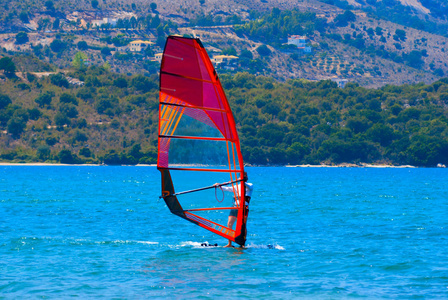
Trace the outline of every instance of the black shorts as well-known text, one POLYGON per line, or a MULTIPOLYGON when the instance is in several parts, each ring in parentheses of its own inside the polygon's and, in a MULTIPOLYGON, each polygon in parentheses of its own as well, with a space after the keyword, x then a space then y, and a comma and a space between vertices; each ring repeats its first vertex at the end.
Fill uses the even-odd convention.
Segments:
POLYGON ((236 209, 231 209, 230 212, 229 216, 236 217, 237 217, 238 213, 238 210, 236 209))

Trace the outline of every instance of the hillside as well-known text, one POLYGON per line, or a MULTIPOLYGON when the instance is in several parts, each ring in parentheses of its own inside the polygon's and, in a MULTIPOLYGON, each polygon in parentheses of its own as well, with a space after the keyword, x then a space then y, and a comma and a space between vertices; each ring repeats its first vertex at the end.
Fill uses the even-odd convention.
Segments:
POLYGON ((352 9, 361 10, 376 18, 391 21, 398 24, 431 33, 448 37, 448 3, 444 0, 381 0, 383 1, 375 0, 322 0, 323 2, 330 3, 344 9, 352 9))
MULTIPOLYGON (((446 22, 440 17, 429 20, 440 27, 411 28, 387 20, 372 8, 382 11, 380 3, 362 5, 355 1, 347 7, 344 1, 279 1, 275 0, 251 1, 206 1, 192 0, 164 2, 126 1, 105 2, 33 1, 12 1, 4 6, 5 10, 0 15, 0 45, 9 51, 35 54, 40 59, 53 64, 62 69, 67 68, 72 64, 75 54, 80 51, 87 54, 87 64, 99 66, 107 63, 113 71, 125 74, 155 74, 159 67, 154 55, 162 50, 164 38, 169 34, 181 34, 200 37, 205 44, 217 54, 234 52, 240 59, 238 65, 231 73, 245 71, 282 80, 297 78, 316 80, 339 78, 368 87, 380 87, 386 84, 407 84, 419 82, 430 83, 448 74, 447 57, 447 38, 438 29, 446 22), (305 35, 312 49, 311 53, 304 54, 283 46, 288 36, 294 34, 305 35), (129 52, 129 42, 140 39, 155 42, 153 46, 141 52, 129 52), (116 26, 104 24, 97 28, 93 24, 105 18, 121 20, 116 26), (295 28, 273 15, 274 11, 296 22, 295 28), (267 46, 270 51, 270 55, 260 55, 257 49, 261 46, 267 46), (346 20, 347 12, 339 7, 353 9, 354 18, 346 20), (18 40, 16 35, 21 31, 26 34, 25 38, 18 40), (263 26, 259 31, 251 30, 257 23, 263 26), (267 29, 271 37, 270 41, 263 39, 267 29), (246 55, 250 52, 248 59, 240 57, 246 55)), ((411 10, 408 14, 417 18, 422 14, 411 10)), ((42 71, 25 67, 22 71, 42 71)))
MULTIPOLYGON (((408 164, 423 166, 434 166, 439 163, 448 164, 448 78, 443 79, 429 85, 421 84, 397 86, 387 85, 380 89, 367 89, 349 82, 343 90, 330 80, 315 82, 294 79, 282 82, 263 76, 255 76, 243 71, 234 75, 220 74, 221 80, 236 118, 244 157, 247 163, 264 165, 361 163, 408 164)), ((137 75, 128 76, 109 71, 107 67, 87 67, 81 66, 60 72, 46 72, 6 73, 0 76, 0 160, 12 162, 44 162, 121 164, 156 163, 158 104, 158 77, 137 75)), ((25 63, 32 60, 26 56, 5 57, 7 60, 25 63)), ((53 66, 42 64, 46 68, 57 69, 53 66)))

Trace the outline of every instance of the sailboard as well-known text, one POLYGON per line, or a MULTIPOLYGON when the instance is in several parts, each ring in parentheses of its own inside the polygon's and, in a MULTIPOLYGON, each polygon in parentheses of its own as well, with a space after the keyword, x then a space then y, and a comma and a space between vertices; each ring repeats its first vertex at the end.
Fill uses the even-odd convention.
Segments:
POLYGON ((173 214, 238 244, 244 247, 246 240, 246 225, 248 210, 245 204, 245 187, 244 164, 234 117, 220 81, 205 48, 199 39, 176 36, 168 36, 161 63, 160 74, 158 152, 157 168, 161 173, 162 195, 160 196, 173 214), (227 224, 230 211, 237 209, 236 228, 229 228, 227 224), (226 195, 219 187, 224 185, 232 187, 233 194, 226 195))

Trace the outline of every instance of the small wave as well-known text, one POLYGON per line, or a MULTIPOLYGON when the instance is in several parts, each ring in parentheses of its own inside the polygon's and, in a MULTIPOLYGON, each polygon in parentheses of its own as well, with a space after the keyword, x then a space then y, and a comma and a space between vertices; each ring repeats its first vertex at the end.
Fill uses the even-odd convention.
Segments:
POLYGON ((23 239, 36 240, 45 240, 51 242, 56 242, 67 243, 75 245, 92 244, 104 244, 108 245, 113 244, 139 244, 156 245, 160 243, 158 242, 145 241, 131 240, 113 240, 99 241, 90 239, 76 238, 70 238, 48 237, 23 237, 19 239, 25 240, 23 239))
MULTIPOLYGON (((186 242, 182 242, 176 247, 182 247, 201 248, 205 248, 205 249, 210 248, 223 247, 218 245, 214 247, 215 243, 210 244, 209 242, 202 242, 184 241, 186 242), (209 246, 203 246, 205 245, 211 245, 209 246)), ((281 250, 285 250, 285 248, 277 244, 260 245, 250 244, 245 246, 245 248, 256 249, 270 249, 281 250)))
POLYGON ((135 242, 141 244, 145 244, 154 245, 159 244, 159 242, 155 242, 143 241, 137 241, 135 242))
POLYGON ((188 241, 184 242, 181 242, 180 245, 181 247, 185 247, 200 248, 209 248, 203 246, 204 244, 208 245, 210 244, 206 241, 207 242, 199 242, 188 241))
POLYGON ((250 244, 246 246, 246 248, 261 249, 272 249, 281 250, 285 250, 285 248, 277 244, 260 245, 250 244))
POLYGON ((142 244, 153 245, 160 244, 157 242, 144 241, 128 240, 116 240, 112 241, 92 241, 93 243, 98 244, 142 244))

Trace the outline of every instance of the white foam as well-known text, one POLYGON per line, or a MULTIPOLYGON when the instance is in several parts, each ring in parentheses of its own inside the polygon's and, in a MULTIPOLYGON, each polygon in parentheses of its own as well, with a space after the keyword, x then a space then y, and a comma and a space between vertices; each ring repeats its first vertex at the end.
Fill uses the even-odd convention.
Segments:
POLYGON ((88 239, 68 239, 69 242, 73 241, 80 244, 84 243, 103 244, 139 244, 156 245, 160 243, 158 242, 145 241, 127 240, 120 240, 100 241, 96 241, 88 239))
POLYGON ((213 245, 215 244, 209 244, 209 242, 207 241, 203 242, 199 242, 187 241, 185 242, 181 242, 180 245, 182 247, 202 248, 206 248, 217 247, 213 245), (203 246, 204 244, 209 245, 211 246, 203 246))
POLYGON ((136 243, 143 244, 156 245, 160 243, 158 242, 143 241, 142 241, 135 241, 136 243))
MULTIPOLYGON (((253 244, 246 245, 246 248, 257 249, 266 249, 285 250, 285 248, 277 244, 259 245, 254 244, 253 244)), ((209 245, 208 241, 202 242, 185 241, 180 243, 180 245, 177 245, 177 247, 185 247, 200 248, 205 249, 211 247, 205 247, 201 245, 205 244, 209 245)), ((172 246, 175 247, 176 247, 176 246, 172 246)))
MULTIPOLYGON (((198 248, 203 247, 200 245, 204 243, 204 242, 200 243, 200 242, 187 241, 185 242, 181 242, 180 246, 182 247, 186 247, 189 246, 194 248, 198 248)), ((206 243, 208 244, 208 242, 205 242, 206 243)))
POLYGON ((260 245, 250 244, 246 246, 246 248, 261 249, 272 249, 281 250, 285 250, 285 248, 277 244, 267 245, 260 245))

